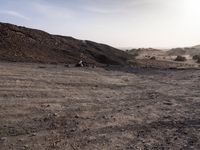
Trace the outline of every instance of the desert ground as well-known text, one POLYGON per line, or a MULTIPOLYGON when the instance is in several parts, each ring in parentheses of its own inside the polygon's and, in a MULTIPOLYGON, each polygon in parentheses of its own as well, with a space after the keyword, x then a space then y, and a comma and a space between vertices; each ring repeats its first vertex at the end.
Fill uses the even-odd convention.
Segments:
POLYGON ((3 150, 102 150, 196 150, 200 149, 200 70, 192 69, 183 70, 169 69, 162 70, 158 69, 142 69, 126 68, 122 69, 112 68, 68 68, 63 65, 28 64, 18 63, 6 63, 0 62, 0 149, 3 150))

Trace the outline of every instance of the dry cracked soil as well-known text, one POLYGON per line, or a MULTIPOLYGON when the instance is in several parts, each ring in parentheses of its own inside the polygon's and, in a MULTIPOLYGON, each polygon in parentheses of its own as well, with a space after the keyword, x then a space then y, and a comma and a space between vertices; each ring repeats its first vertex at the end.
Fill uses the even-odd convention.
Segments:
POLYGON ((123 69, 119 70, 106 68, 69 68, 59 65, 25 64, 21 63, 0 63, 0 150, 191 150, 196 150, 200 149, 200 70, 166 70, 144 69, 123 69))

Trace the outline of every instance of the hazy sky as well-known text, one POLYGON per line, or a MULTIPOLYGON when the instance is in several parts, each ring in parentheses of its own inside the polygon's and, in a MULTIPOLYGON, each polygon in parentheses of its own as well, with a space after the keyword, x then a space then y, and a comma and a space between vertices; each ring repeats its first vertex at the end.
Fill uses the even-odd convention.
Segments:
POLYGON ((0 21, 41 29, 54 34, 58 34, 75 37, 75 38, 92 40, 98 42, 109 44, 116 47, 160 47, 164 48, 184 46, 192 46, 200 43, 200 0, 0 0, 0 21))

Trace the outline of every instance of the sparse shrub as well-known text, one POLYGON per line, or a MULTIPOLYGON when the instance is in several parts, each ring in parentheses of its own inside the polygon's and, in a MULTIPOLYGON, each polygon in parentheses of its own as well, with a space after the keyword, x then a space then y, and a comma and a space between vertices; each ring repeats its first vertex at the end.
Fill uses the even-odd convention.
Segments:
POLYGON ((193 56, 193 60, 194 60, 198 63, 200 63, 200 55, 195 55, 193 56))
POLYGON ((175 60, 176 61, 186 61, 187 60, 186 57, 181 56, 177 56, 175 60))
POLYGON ((193 58, 193 60, 199 60, 200 59, 200 55, 194 55, 193 58))

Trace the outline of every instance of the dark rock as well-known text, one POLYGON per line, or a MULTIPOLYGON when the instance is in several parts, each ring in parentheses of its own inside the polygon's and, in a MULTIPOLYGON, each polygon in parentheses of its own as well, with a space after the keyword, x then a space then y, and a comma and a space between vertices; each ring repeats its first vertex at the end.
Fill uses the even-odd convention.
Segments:
MULTIPOLYGON (((91 64, 92 66, 106 64, 117 65, 126 65, 128 59, 132 58, 132 55, 107 45, 97 43, 90 41, 85 41, 84 43, 80 40, 70 37, 54 35, 49 34, 43 31, 12 25, 13 24, 0 23, 0 52, 1 50, 0 60, 6 61, 25 62, 34 62, 55 64, 62 63, 71 64, 75 64, 81 60, 87 65, 91 64)), ((65 66, 68 67, 68 65, 65 66)))

